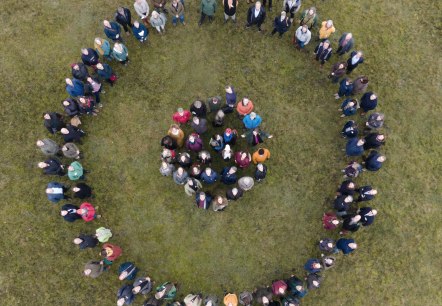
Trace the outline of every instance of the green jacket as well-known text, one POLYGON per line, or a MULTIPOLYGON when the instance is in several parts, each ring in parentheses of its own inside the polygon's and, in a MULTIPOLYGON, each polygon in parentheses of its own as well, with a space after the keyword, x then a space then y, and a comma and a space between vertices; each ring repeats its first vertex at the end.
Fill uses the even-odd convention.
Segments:
POLYGON ((125 61, 127 59, 128 55, 128 51, 125 45, 122 45, 122 52, 116 52, 116 51, 114 48, 112 51, 112 57, 118 61, 125 61))
POLYGON ((215 14, 216 7, 217 5, 216 0, 201 0, 201 4, 200 8, 201 12, 205 14, 205 15, 212 16, 215 14))
POLYGON ((76 180, 80 179, 83 175, 83 168, 81 164, 78 162, 76 161, 72 163, 69 166, 75 168, 71 171, 72 170, 68 170, 68 176, 70 180, 76 180))

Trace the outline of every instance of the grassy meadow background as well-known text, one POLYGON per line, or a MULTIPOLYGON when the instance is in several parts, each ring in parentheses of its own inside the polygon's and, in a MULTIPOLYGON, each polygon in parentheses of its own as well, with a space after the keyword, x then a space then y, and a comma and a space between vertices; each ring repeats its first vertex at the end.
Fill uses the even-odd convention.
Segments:
MULTIPOLYGON (((114 305, 120 283, 115 275, 119 264, 126 260, 134 262, 157 282, 178 281, 180 298, 191 291, 221 295, 223 289, 238 292, 248 290, 294 273, 303 275, 302 267, 307 258, 319 256, 315 241, 328 234, 337 239, 337 233, 325 233, 321 228, 321 214, 331 207, 335 187, 341 180, 340 170, 347 162, 341 150, 345 144, 338 134, 345 121, 337 111, 340 102, 332 97, 337 88, 326 77, 330 63, 321 71, 312 57, 315 40, 307 46, 308 53, 297 52, 290 44, 295 26, 281 39, 269 36, 271 21, 282 6, 282 1, 274 1, 274 11, 269 14, 263 35, 253 30, 244 30, 246 3, 240 0, 238 27, 222 24, 221 8, 217 13, 215 22, 198 28, 197 1, 186 0, 187 27, 172 28, 169 20, 165 37, 150 29, 149 45, 140 47, 132 37, 126 39, 131 61, 128 67, 111 64, 121 79, 102 96, 104 106, 98 118, 84 118, 83 129, 89 133, 82 146, 84 168, 91 170, 86 182, 94 187, 97 197, 92 201, 104 217, 91 224, 65 222, 59 215, 59 206, 47 201, 44 192, 46 182, 59 179, 42 176, 36 164, 44 158, 36 148, 35 139, 49 136, 42 125, 41 112, 62 110, 60 102, 65 98, 64 79, 70 75, 70 63, 80 60, 80 47, 92 47, 94 36, 103 36, 102 19, 112 18, 117 5, 129 6, 134 16, 132 1, 61 1, 49 0, 20 2, 4 0, 0 3, 1 28, 0 33, 0 106, 1 137, 0 190, 1 194, 0 295, 2 305, 114 305), (256 110, 264 119, 263 128, 276 136, 264 144, 272 152, 267 179, 222 213, 196 209, 181 187, 159 174, 159 142, 171 123, 171 115, 179 105, 187 106, 196 99, 222 94, 227 83, 235 85, 239 97, 247 95, 255 102, 256 110), (85 261, 98 258, 99 249, 80 251, 70 242, 80 232, 91 233, 101 225, 112 228, 114 237, 109 241, 123 247, 123 255, 109 272, 94 280, 84 278, 81 273, 85 261)), ((316 4, 320 21, 333 18, 337 31, 333 37, 333 45, 343 32, 353 31, 357 48, 365 52, 366 62, 351 75, 366 74, 370 79, 369 89, 379 93, 379 110, 386 114, 387 145, 382 149, 388 160, 379 173, 365 173, 356 181, 360 184, 372 184, 380 193, 369 205, 379 210, 375 224, 352 235, 361 247, 353 255, 339 259, 337 267, 326 273, 323 287, 302 299, 305 305, 441 305, 440 277, 442 264, 441 191, 442 158, 441 153, 441 4, 437 1, 347 1, 303 1, 302 9, 316 4)), ((139 296, 134 305, 142 305, 142 300, 139 296)))

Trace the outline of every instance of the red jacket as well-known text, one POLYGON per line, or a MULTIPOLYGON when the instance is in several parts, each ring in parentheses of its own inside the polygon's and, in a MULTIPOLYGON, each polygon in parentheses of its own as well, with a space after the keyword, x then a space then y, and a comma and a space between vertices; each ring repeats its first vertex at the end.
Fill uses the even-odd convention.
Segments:
POLYGON ((235 162, 238 166, 240 168, 245 168, 249 166, 251 162, 251 157, 249 153, 245 153, 247 154, 245 158, 243 159, 241 159, 241 156, 243 152, 236 152, 234 156, 235 156, 235 162))
POLYGON ((85 222, 89 222, 95 219, 95 215, 96 213, 95 209, 90 203, 86 202, 84 203, 82 203, 79 210, 80 210, 80 214, 81 216, 85 222), (87 211, 85 212, 81 212, 84 208, 87 211))
POLYGON ((113 261, 119 257, 122 253, 122 249, 119 247, 118 246, 107 243, 103 245, 103 249, 108 248, 112 249, 113 253, 112 255, 106 257, 107 260, 109 261, 113 261))
POLYGON ((183 124, 187 123, 190 119, 192 115, 191 115, 190 111, 186 110, 184 110, 182 115, 178 112, 174 113, 172 118, 174 122, 181 124, 183 124))

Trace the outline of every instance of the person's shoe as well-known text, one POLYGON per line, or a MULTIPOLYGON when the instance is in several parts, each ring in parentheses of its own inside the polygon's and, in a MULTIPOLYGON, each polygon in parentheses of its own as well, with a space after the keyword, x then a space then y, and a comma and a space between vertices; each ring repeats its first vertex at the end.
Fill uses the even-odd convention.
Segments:
POLYGON ((223 25, 224 24, 228 23, 227 22, 227 19, 224 19, 223 25))
POLYGON ((183 21, 182 24, 184 26, 187 24, 183 21))

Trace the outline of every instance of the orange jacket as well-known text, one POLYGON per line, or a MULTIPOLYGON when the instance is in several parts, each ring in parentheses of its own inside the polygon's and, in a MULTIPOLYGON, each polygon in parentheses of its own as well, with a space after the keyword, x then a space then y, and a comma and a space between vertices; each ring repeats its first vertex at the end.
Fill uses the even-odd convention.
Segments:
POLYGON ((239 101, 237 104, 237 111, 239 114, 244 116, 252 112, 254 105, 252 101, 250 99, 249 102, 247 105, 243 105, 242 101, 239 101))
POLYGON ((252 160, 254 164, 266 162, 265 161, 270 158, 270 151, 267 149, 263 148, 264 152, 264 154, 262 155, 259 154, 259 149, 255 152, 254 152, 252 156, 252 160))

